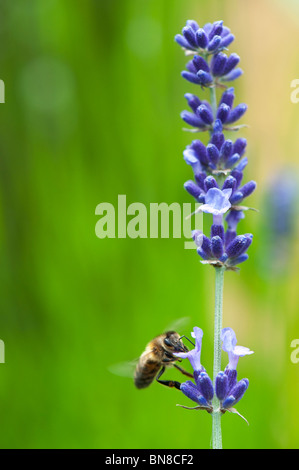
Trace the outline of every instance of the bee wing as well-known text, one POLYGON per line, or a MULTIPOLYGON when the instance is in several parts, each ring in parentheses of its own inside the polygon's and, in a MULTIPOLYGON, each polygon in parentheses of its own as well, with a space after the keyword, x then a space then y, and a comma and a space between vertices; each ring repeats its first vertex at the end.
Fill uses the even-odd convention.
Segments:
POLYGON ((181 332, 184 332, 184 330, 188 325, 190 322, 190 317, 186 316, 187 317, 182 317, 175 320, 171 323, 165 331, 175 331, 181 334, 181 332))
POLYGON ((109 366, 108 367, 109 372, 115 375, 123 377, 133 378, 135 369, 138 361, 138 359, 135 359, 135 360, 117 363, 113 364, 109 366))

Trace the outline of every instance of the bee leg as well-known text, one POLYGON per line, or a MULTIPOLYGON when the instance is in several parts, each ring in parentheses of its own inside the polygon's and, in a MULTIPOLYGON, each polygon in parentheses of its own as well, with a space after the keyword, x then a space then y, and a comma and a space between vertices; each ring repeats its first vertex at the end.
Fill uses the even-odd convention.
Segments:
MULTIPOLYGON (((160 380, 160 378, 165 371, 165 368, 164 365, 158 374, 156 378, 157 382, 169 387, 173 388, 174 387, 180 390, 180 387, 181 383, 176 381, 164 380, 160 380)), ((171 362, 170 360, 169 362, 171 362)))
POLYGON ((172 354, 171 354, 166 351, 165 352, 165 357, 162 362, 167 362, 165 363, 173 362, 175 360, 172 354))
POLYGON ((190 373, 185 370, 176 364, 174 364, 174 367, 178 369, 181 373, 191 378, 195 378, 192 376, 194 375, 190 373))

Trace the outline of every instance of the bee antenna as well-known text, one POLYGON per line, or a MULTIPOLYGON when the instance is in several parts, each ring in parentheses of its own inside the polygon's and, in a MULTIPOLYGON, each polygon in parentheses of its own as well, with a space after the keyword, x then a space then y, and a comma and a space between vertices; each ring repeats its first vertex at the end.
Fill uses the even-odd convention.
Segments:
POLYGON ((195 348, 195 345, 187 336, 183 335, 178 339, 186 338, 195 348))

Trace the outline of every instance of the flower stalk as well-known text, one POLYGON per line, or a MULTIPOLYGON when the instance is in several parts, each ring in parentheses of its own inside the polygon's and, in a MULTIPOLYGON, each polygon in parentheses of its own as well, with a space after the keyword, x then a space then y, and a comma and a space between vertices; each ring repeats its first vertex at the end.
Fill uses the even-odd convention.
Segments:
POLYGON ((236 368, 239 358, 253 353, 247 348, 237 345, 236 335, 231 328, 222 328, 224 272, 228 270, 235 271, 240 268, 236 267, 248 259, 247 251, 252 242, 252 234, 237 235, 238 225, 249 208, 243 204, 244 199, 251 195, 257 186, 254 180, 243 184, 243 172, 249 162, 245 156, 247 141, 243 138, 238 138, 234 141, 225 138, 224 131, 237 131, 245 126, 235 124, 246 113, 247 105, 243 103, 235 105, 235 96, 233 87, 227 85, 241 76, 243 72, 238 66, 240 59, 236 53, 228 54, 228 46, 234 41, 234 36, 222 21, 206 24, 201 29, 195 20, 188 20, 181 34, 176 35, 175 39, 185 52, 186 56, 190 58, 181 76, 190 83, 199 87, 203 93, 209 89, 209 101, 190 93, 185 95, 190 110, 181 112, 181 118, 192 129, 185 129, 195 133, 208 132, 211 138, 206 146, 197 138, 183 152, 185 162, 192 167, 194 180, 189 180, 183 185, 187 191, 201 206, 196 210, 213 215, 209 237, 196 229, 192 234, 202 264, 212 265, 215 271, 214 355, 213 362, 213 381, 209 377, 200 361, 201 346, 203 331, 195 326, 192 335, 196 341, 195 347, 192 351, 174 354, 181 358, 188 358, 194 370, 194 382, 189 380, 183 383, 180 388, 183 393, 198 405, 191 409, 207 411, 212 417, 212 444, 214 449, 222 449, 221 419, 226 411, 240 415, 233 406, 241 400, 250 382, 245 378, 238 381, 236 368), (221 349, 228 353, 229 363, 223 372, 221 369, 221 349), (216 92, 218 88, 220 97, 216 92))
POLYGON ((218 373, 221 369, 221 334, 222 328, 223 306, 223 293, 224 279, 224 275, 225 267, 216 267, 215 270, 216 273, 215 278, 215 303, 214 326, 214 352, 213 375, 213 380, 214 384, 218 373))
MULTIPOLYGON (((223 306, 223 297, 224 275, 225 268, 221 267, 216 267, 215 270, 216 273, 215 278, 215 303, 214 326, 214 351, 213 374, 213 383, 215 388, 217 374, 221 371, 221 334, 222 328, 223 306)), ((222 447, 221 419, 220 402, 217 396, 215 394, 213 401, 212 426, 212 444, 214 449, 221 449, 222 447)))

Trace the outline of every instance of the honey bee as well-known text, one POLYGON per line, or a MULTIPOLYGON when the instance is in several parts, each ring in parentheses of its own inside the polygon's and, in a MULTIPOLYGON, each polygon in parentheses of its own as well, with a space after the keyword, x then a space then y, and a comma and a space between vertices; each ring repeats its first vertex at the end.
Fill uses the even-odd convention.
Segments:
POLYGON ((180 336, 176 331, 167 331, 167 332, 154 338, 153 340, 148 343, 145 350, 140 357, 137 364, 134 375, 134 382, 136 387, 140 389, 148 387, 156 377, 157 382, 169 387, 173 387, 180 389, 180 383, 172 380, 160 380, 167 367, 173 366, 179 370, 183 374, 192 378, 194 376, 174 363, 182 360, 179 358, 174 356, 173 353, 183 352, 187 352, 188 349, 181 340, 184 335, 180 336))

